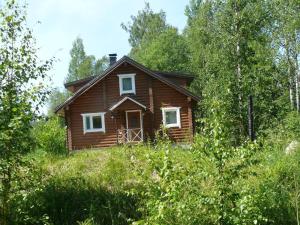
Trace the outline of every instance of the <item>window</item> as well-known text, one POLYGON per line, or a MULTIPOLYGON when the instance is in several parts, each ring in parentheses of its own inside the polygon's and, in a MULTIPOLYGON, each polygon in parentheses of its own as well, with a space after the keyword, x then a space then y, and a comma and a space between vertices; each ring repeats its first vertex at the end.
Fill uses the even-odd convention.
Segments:
POLYGON ((101 113, 92 113, 82 114, 83 120, 83 125, 84 133, 91 132, 105 132, 105 113, 103 112, 99 112, 101 113))
POLYGON ((165 107, 167 108, 162 108, 163 125, 168 128, 173 127, 181 127, 180 116, 180 107, 165 107))
POLYGON ((128 94, 133 93, 134 95, 136 91, 135 88, 135 74, 119 74, 119 83, 120 95, 124 94, 128 94))

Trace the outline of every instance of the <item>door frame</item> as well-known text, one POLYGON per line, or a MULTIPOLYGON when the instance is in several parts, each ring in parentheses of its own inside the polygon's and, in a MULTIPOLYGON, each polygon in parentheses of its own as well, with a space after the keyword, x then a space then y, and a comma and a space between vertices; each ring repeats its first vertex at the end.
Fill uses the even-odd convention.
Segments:
POLYGON ((141 139, 144 140, 143 127, 143 119, 142 110, 127 110, 125 111, 126 115, 125 117, 126 119, 126 127, 127 131, 129 129, 128 126, 128 111, 129 113, 132 112, 139 112, 140 114, 140 123, 141 135, 141 139))

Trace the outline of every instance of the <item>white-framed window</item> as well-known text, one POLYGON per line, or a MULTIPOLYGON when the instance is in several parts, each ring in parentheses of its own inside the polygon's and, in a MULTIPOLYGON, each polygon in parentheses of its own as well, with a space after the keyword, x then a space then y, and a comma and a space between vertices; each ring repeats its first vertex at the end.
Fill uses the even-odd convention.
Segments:
POLYGON ((176 127, 181 128, 180 111, 180 107, 163 107, 165 108, 161 108, 162 112, 163 121, 163 125, 167 128, 176 127))
POLYGON ((84 133, 93 132, 105 132, 105 112, 100 112, 98 113, 89 113, 81 114, 83 119, 83 127, 84 133))
POLYGON ((129 94, 133 93, 134 94, 136 93, 135 84, 135 74, 119 74, 119 83, 120 95, 125 94, 129 94))

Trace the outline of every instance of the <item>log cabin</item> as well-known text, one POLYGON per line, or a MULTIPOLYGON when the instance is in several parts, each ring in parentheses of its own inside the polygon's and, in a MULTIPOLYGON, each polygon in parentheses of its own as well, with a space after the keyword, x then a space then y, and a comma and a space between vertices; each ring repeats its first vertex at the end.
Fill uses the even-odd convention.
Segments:
POLYGON ((167 132, 171 140, 175 142, 191 142, 193 135, 195 126, 194 119, 194 110, 200 98, 187 89, 190 84, 193 80, 193 76, 181 73, 177 73, 154 71, 149 69, 137 62, 127 56, 125 56, 118 60, 116 54, 109 54, 110 65, 102 74, 71 82, 65 84, 66 88, 73 93, 71 97, 55 108, 55 112, 64 117, 67 129, 67 146, 69 150, 107 147, 119 144, 130 143, 136 143, 154 139, 156 133, 163 125, 167 130, 167 132))

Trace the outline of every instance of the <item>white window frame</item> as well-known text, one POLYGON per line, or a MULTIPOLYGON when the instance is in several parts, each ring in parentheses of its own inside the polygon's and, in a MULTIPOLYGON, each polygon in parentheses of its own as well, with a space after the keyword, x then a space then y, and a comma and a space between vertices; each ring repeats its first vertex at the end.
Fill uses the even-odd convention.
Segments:
POLYGON ((120 95, 125 94, 136 94, 135 81, 135 75, 137 74, 118 74, 119 80, 119 85, 120 95), (132 84, 132 90, 123 90, 123 85, 122 80, 125 78, 131 78, 132 84))
POLYGON ((97 113, 87 113, 81 114, 83 119, 83 129, 85 135, 85 133, 96 132, 105 132, 105 113, 107 112, 99 112, 97 113), (93 125, 93 116, 100 116, 101 118, 102 128, 95 128, 94 130, 93 125), (90 121, 90 125, 91 129, 87 129, 86 126, 86 117, 89 117, 90 121))
POLYGON ((181 128, 181 123, 180 112, 180 108, 182 107, 165 107, 161 108, 162 112, 163 124, 166 128, 170 128, 175 127, 181 128), (173 112, 175 111, 176 113, 176 119, 177 123, 170 124, 166 124, 166 112, 173 112))

